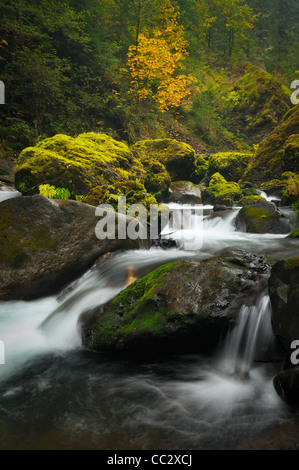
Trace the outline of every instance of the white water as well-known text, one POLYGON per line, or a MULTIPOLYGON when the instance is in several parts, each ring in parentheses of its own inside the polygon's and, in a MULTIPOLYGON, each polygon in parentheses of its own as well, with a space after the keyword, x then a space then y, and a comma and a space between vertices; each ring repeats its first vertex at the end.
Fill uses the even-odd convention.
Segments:
POLYGON ((278 196, 272 195, 268 196, 265 192, 261 190, 257 190, 258 195, 259 195, 265 199, 269 202, 280 202, 281 200, 278 196))
POLYGON ((13 198, 22 196, 21 195, 21 193, 14 189, 4 185, 3 184, 0 188, 0 202, 4 201, 4 200, 13 198))
MULTIPOLYGON (((58 355, 81 351, 80 333, 77 329, 77 322, 82 313, 108 301, 126 286, 127 266, 133 266, 137 278, 159 265, 170 261, 189 257, 204 258, 228 246, 253 249, 274 244, 286 235, 255 235, 235 232, 234 223, 238 210, 228 211, 222 215, 205 216, 205 207, 203 212, 185 219, 184 229, 176 229, 176 235, 181 244, 182 249, 163 250, 159 248, 131 251, 116 255, 100 265, 100 269, 88 272, 58 299, 54 296, 29 302, 19 301, 0 303, 0 340, 4 341, 6 365, 0 367, 0 385, 29 367, 28 382, 13 384, 0 395, 3 404, 8 399, 7 412, 26 397, 27 389, 32 386, 36 397, 40 396, 41 404, 36 404, 37 411, 28 403, 28 416, 43 416, 44 410, 43 393, 50 389, 54 398, 53 411, 60 419, 58 428, 53 431, 59 437, 63 423, 64 432, 93 433, 102 440, 104 428, 118 439, 123 429, 126 436, 130 436, 130 444, 138 448, 146 448, 148 442, 159 443, 159 434, 165 436, 167 448, 213 446, 230 445, 230 438, 235 445, 239 435, 246 438, 249 429, 259 432, 279 422, 284 414, 284 407, 273 388, 272 379, 261 365, 253 362, 260 359, 265 349, 271 348, 273 337, 270 320, 269 297, 263 294, 254 306, 241 308, 238 324, 227 337, 225 345, 220 348, 216 357, 209 359, 200 357, 188 359, 179 358, 162 366, 154 365, 140 372, 132 372, 130 364, 125 371, 100 356, 95 362, 75 358, 62 369, 60 381, 66 383, 64 393, 68 402, 76 401, 70 411, 69 404, 64 409, 58 386, 56 393, 56 378, 55 357, 42 374, 38 372, 35 379, 34 365, 41 357, 53 354, 58 355), (72 389, 68 397, 68 388, 73 389, 81 395, 80 400, 76 400, 72 389)), ((41 427, 48 429, 48 417, 41 427)))

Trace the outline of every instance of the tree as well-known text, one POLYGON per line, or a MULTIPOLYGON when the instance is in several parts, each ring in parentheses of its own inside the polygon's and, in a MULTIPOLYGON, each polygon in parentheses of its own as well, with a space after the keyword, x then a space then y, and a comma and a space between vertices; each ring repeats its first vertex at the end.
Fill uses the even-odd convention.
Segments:
POLYGON ((184 29, 179 23, 179 12, 171 5, 170 1, 165 0, 161 9, 161 13, 159 23, 157 27, 153 29, 151 35, 139 34, 138 39, 135 45, 130 46, 128 54, 128 65, 131 77, 131 87, 129 92, 136 97, 138 101, 152 97, 156 103, 159 109, 163 112, 180 105, 183 99, 187 97, 190 93, 188 87, 192 80, 191 78, 179 73, 183 60, 186 55, 187 43, 184 38, 184 29))

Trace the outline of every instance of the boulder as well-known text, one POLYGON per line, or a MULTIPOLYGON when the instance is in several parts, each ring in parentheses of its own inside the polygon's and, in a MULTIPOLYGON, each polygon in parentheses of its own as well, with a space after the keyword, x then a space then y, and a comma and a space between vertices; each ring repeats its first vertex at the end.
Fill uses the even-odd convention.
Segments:
POLYGON ((257 185, 269 180, 280 179, 282 174, 287 171, 295 173, 299 173, 299 142, 298 138, 299 116, 299 106, 297 105, 287 119, 281 124, 275 128, 271 134, 262 141, 243 175, 243 181, 248 179, 257 185))
POLYGON ((218 343, 221 337, 235 321, 241 306, 254 304, 257 296, 268 284, 265 275, 271 268, 265 257, 250 254, 240 250, 226 250, 215 257, 201 261, 176 261, 162 266, 130 285, 110 302, 84 313, 80 320, 83 344, 94 350, 114 352, 150 352, 154 354, 173 352, 177 353, 206 352, 214 348, 218 343))
POLYGON ((245 205, 239 212, 235 220, 235 226, 238 231, 253 233, 269 233, 280 234, 289 233, 291 230, 290 224, 281 212, 276 207, 273 203, 262 200, 255 200, 249 205, 245 205))
MULTIPOLYGON (((6 200, 0 203, 0 300, 23 299, 35 298, 56 293, 90 267, 98 257, 105 253, 120 249, 135 248, 147 245, 147 240, 100 240, 96 237, 95 228, 100 219, 95 216, 95 207, 74 201, 66 200, 50 200, 40 195, 36 195, 6 200)), ((128 219, 111 211, 107 217, 115 220, 116 228, 121 220, 128 224, 128 219)))
POLYGON ((195 183, 199 182, 196 173, 196 157, 194 149, 190 145, 171 139, 157 139, 155 140, 144 140, 138 142, 131 148, 135 155, 142 163, 151 160, 156 160, 164 165, 170 176, 173 181, 189 180, 195 183))
POLYGON ((232 206, 234 202, 239 200, 242 196, 242 192, 240 187, 238 183, 234 182, 227 182, 223 176, 219 173, 215 173, 210 180, 209 186, 203 193, 203 199, 204 203, 217 204, 232 206))
POLYGON ((219 153, 210 155, 209 160, 209 175, 211 176, 216 173, 220 173, 227 181, 231 181, 235 182, 240 180, 249 162, 252 157, 252 153, 223 152, 219 153))
POLYGON ((299 369, 289 369, 291 370, 286 370, 276 375, 273 380, 273 384, 276 391, 279 396, 290 405, 299 405, 299 369))
POLYGON ((181 181, 179 182, 175 182, 171 184, 169 190, 170 194, 169 197, 169 201, 184 204, 202 204, 201 192, 200 188, 192 183, 187 181, 181 181))
POLYGON ((290 358, 291 353, 290 345, 295 340, 299 340, 299 255, 279 262, 273 266, 269 280, 269 292, 272 308, 272 319, 274 332, 290 358))

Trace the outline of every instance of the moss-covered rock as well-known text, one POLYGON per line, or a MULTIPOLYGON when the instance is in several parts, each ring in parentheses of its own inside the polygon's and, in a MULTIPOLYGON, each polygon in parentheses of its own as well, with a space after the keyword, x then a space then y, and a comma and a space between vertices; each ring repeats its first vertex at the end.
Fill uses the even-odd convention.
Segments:
POLYGON ((190 145, 170 139, 158 139, 154 140, 146 140, 138 142, 131 148, 135 155, 141 162, 153 159, 158 161, 164 165, 171 176, 172 180, 187 180, 194 182, 198 182, 198 177, 196 174, 196 157, 194 149, 190 145))
POLYGON ((152 204, 156 204, 157 202, 154 196, 147 192, 143 184, 138 180, 133 181, 119 182, 112 185, 106 185, 98 186, 90 191, 83 201, 88 204, 96 206, 100 204, 109 204, 113 206, 116 211, 118 207, 118 196, 126 196, 126 205, 139 204, 143 204, 148 210, 151 203, 152 204))
POLYGON ((171 184, 170 188, 169 201, 184 204, 201 204, 202 201, 201 196, 201 191, 199 187, 190 182, 182 181, 178 181, 171 184))
POLYGON ((211 178, 209 186, 203 193, 203 199, 205 203, 218 204, 233 205, 233 201, 237 201, 242 197, 242 192, 240 187, 238 183, 234 182, 227 182, 223 176, 219 173, 215 173, 211 178))
POLYGON ((272 318, 274 331, 290 358, 291 351, 290 346, 293 341, 299 338, 299 256, 295 256, 276 263, 273 268, 269 280, 269 291, 272 307, 272 318))
POLYGON ((292 232, 292 233, 288 235, 288 238, 299 238, 299 228, 297 228, 297 229, 292 232))
POLYGON ((217 100, 216 105, 221 113, 229 117, 230 129, 236 132, 239 131, 246 135, 250 142, 255 143, 268 134, 278 125, 281 123, 285 114, 290 108, 291 104, 290 99, 290 90, 284 85, 282 77, 278 75, 273 75, 256 65, 250 64, 246 64, 243 75, 232 82, 230 86, 225 90, 217 100))
POLYGON ((219 153, 210 155, 209 160, 209 174, 210 176, 216 173, 220 173, 227 181, 236 181, 240 180, 249 162, 252 157, 251 153, 224 152, 223 152, 219 153))
POLYGON ((208 155, 196 155, 196 156, 195 164, 196 168, 195 172, 196 178, 200 183, 208 174, 209 164, 209 159, 208 155))
POLYGON ((186 262, 178 261, 164 265, 142 278, 134 282, 109 303, 83 315, 81 319, 83 343, 92 349, 104 351, 149 351, 155 353, 175 351, 179 353, 190 352, 203 352, 215 347, 221 336, 235 320, 240 306, 254 301, 257 295, 256 288, 261 286, 259 274, 270 268, 267 261, 241 251, 227 251, 219 256, 203 261, 194 261, 186 262), (247 280, 249 263, 251 275, 247 280), (249 290, 243 289, 246 284, 249 290), (249 296, 250 286, 252 290, 249 296))
POLYGON ((279 125, 267 138, 263 140, 249 164, 243 176, 243 181, 248 179, 258 185, 266 181, 277 179, 281 179, 282 172, 289 171, 299 173, 298 146, 298 140, 297 136, 299 124, 299 105, 286 121, 279 125))
POLYGON ((15 178, 17 188, 23 192, 30 194, 38 193, 38 186, 44 183, 68 189, 74 195, 87 195, 90 189, 101 184, 107 184, 132 179, 132 175, 142 178, 146 176, 146 172, 125 143, 119 142, 104 134, 92 133, 82 134, 75 138, 60 134, 44 140, 33 147, 26 148, 20 155, 17 161, 15 178))
POLYGON ((299 198, 299 175, 291 172, 285 172, 282 176, 281 178, 284 185, 284 189, 282 193, 282 203, 285 205, 289 205, 297 202, 299 198))
POLYGON ((249 205, 242 207, 235 220, 235 223, 237 230, 251 233, 273 233, 277 234, 290 233, 290 225, 283 215, 276 209, 275 205, 269 202, 261 200, 257 200, 249 205))
POLYGON ((263 200, 261 201, 266 201, 266 199, 261 196, 253 195, 251 196, 244 196, 239 202, 238 200, 238 205, 242 206, 246 206, 246 205, 250 206, 251 204, 257 202, 255 201, 263 200))
MULTIPOLYGON (((108 251, 143 247, 147 246, 147 240, 99 240, 96 236, 95 230, 100 219, 95 214, 95 207, 74 201, 66 200, 51 201, 43 196, 36 195, 6 200, 0 203, 0 300, 25 299, 39 297, 57 292, 68 283, 80 275, 91 266, 96 259, 108 251)), ((108 215, 117 228, 120 219, 126 224, 130 221, 127 218, 111 211, 108 215)))

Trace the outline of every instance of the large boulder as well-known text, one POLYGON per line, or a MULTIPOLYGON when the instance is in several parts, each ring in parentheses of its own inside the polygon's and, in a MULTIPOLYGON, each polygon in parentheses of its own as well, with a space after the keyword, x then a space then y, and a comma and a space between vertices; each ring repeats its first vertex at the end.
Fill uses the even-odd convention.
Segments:
POLYGON ((290 346, 292 342, 299 339, 299 255, 279 262, 274 265, 269 280, 269 293, 272 306, 272 311, 273 329, 288 355, 289 358, 291 354, 290 346))
MULTIPOLYGON (((126 248, 136 248, 147 244, 146 240, 99 240, 95 233, 96 226, 100 219, 95 216, 95 207, 74 201, 58 200, 51 200, 39 195, 6 200, 0 203, 0 300, 19 299, 29 299, 55 293, 90 267, 97 258, 106 252, 126 248)), ((129 223, 127 218, 110 211, 107 216, 116 221, 116 229, 119 222, 129 223)))
POLYGON ((90 191, 99 186, 108 186, 119 182, 140 181, 145 187, 148 192, 157 193, 162 197, 167 194, 171 179, 164 165, 152 157, 151 160, 145 159, 141 163, 126 144, 115 140, 108 135, 91 132, 79 135, 75 138, 69 136, 58 134, 39 143, 34 147, 30 147, 23 150, 17 160, 15 179, 17 188, 26 195, 38 194, 40 185, 46 183, 54 186, 68 189, 73 197, 78 196, 87 196, 90 191))
POLYGON ((187 181, 178 181, 180 182, 175 182, 171 184, 169 190, 170 194, 169 197, 169 201, 184 204, 202 204, 201 192, 200 188, 192 183, 187 181))
POLYGON ((234 202, 238 201, 242 197, 242 192, 240 187, 238 183, 234 182, 227 182, 225 178, 219 173, 215 173, 211 178, 209 183, 209 187, 203 192, 203 199, 204 203, 217 204, 222 204, 232 206, 234 202))
POLYGON ((143 163, 144 161, 148 165, 150 160, 156 160, 163 164, 174 181, 179 180, 189 180, 196 183, 198 182, 198 177, 196 174, 196 157, 194 149, 190 145, 171 139, 157 139, 155 140, 146 140, 137 142, 132 148, 132 150, 137 158, 143 163))
POLYGON ((214 348, 222 336, 234 322, 242 305, 253 305, 260 290, 266 286, 267 282, 264 274, 270 270, 270 265, 264 257, 251 254, 238 250, 233 251, 225 251, 217 256, 203 261, 177 261, 162 266, 130 285, 115 298, 107 304, 96 308, 83 314, 80 320, 84 345, 95 350, 114 352, 118 351, 164 353, 206 352, 214 348))
POLYGON ((290 405, 294 405, 299 406, 299 369, 290 369, 282 372, 276 375, 273 380, 274 387, 278 395, 285 401, 290 405))
POLYGON ((240 180, 249 162, 252 157, 252 153, 223 152, 219 153, 210 155, 209 160, 209 175, 211 176, 216 173, 220 173, 227 181, 231 181, 236 182, 240 180))
POLYGON ((235 226, 238 231, 253 233, 264 233, 283 234, 291 232, 291 227, 288 221, 273 203, 262 200, 251 201, 250 205, 245 205, 239 212, 235 220, 235 226))
POLYGON ((262 141, 250 162, 243 176, 243 181, 249 180, 257 185, 269 180, 280 179, 282 174, 287 171, 295 173, 299 173, 299 141, 298 137, 299 119, 299 106, 297 105, 287 119, 281 124, 275 128, 271 134, 262 141))

